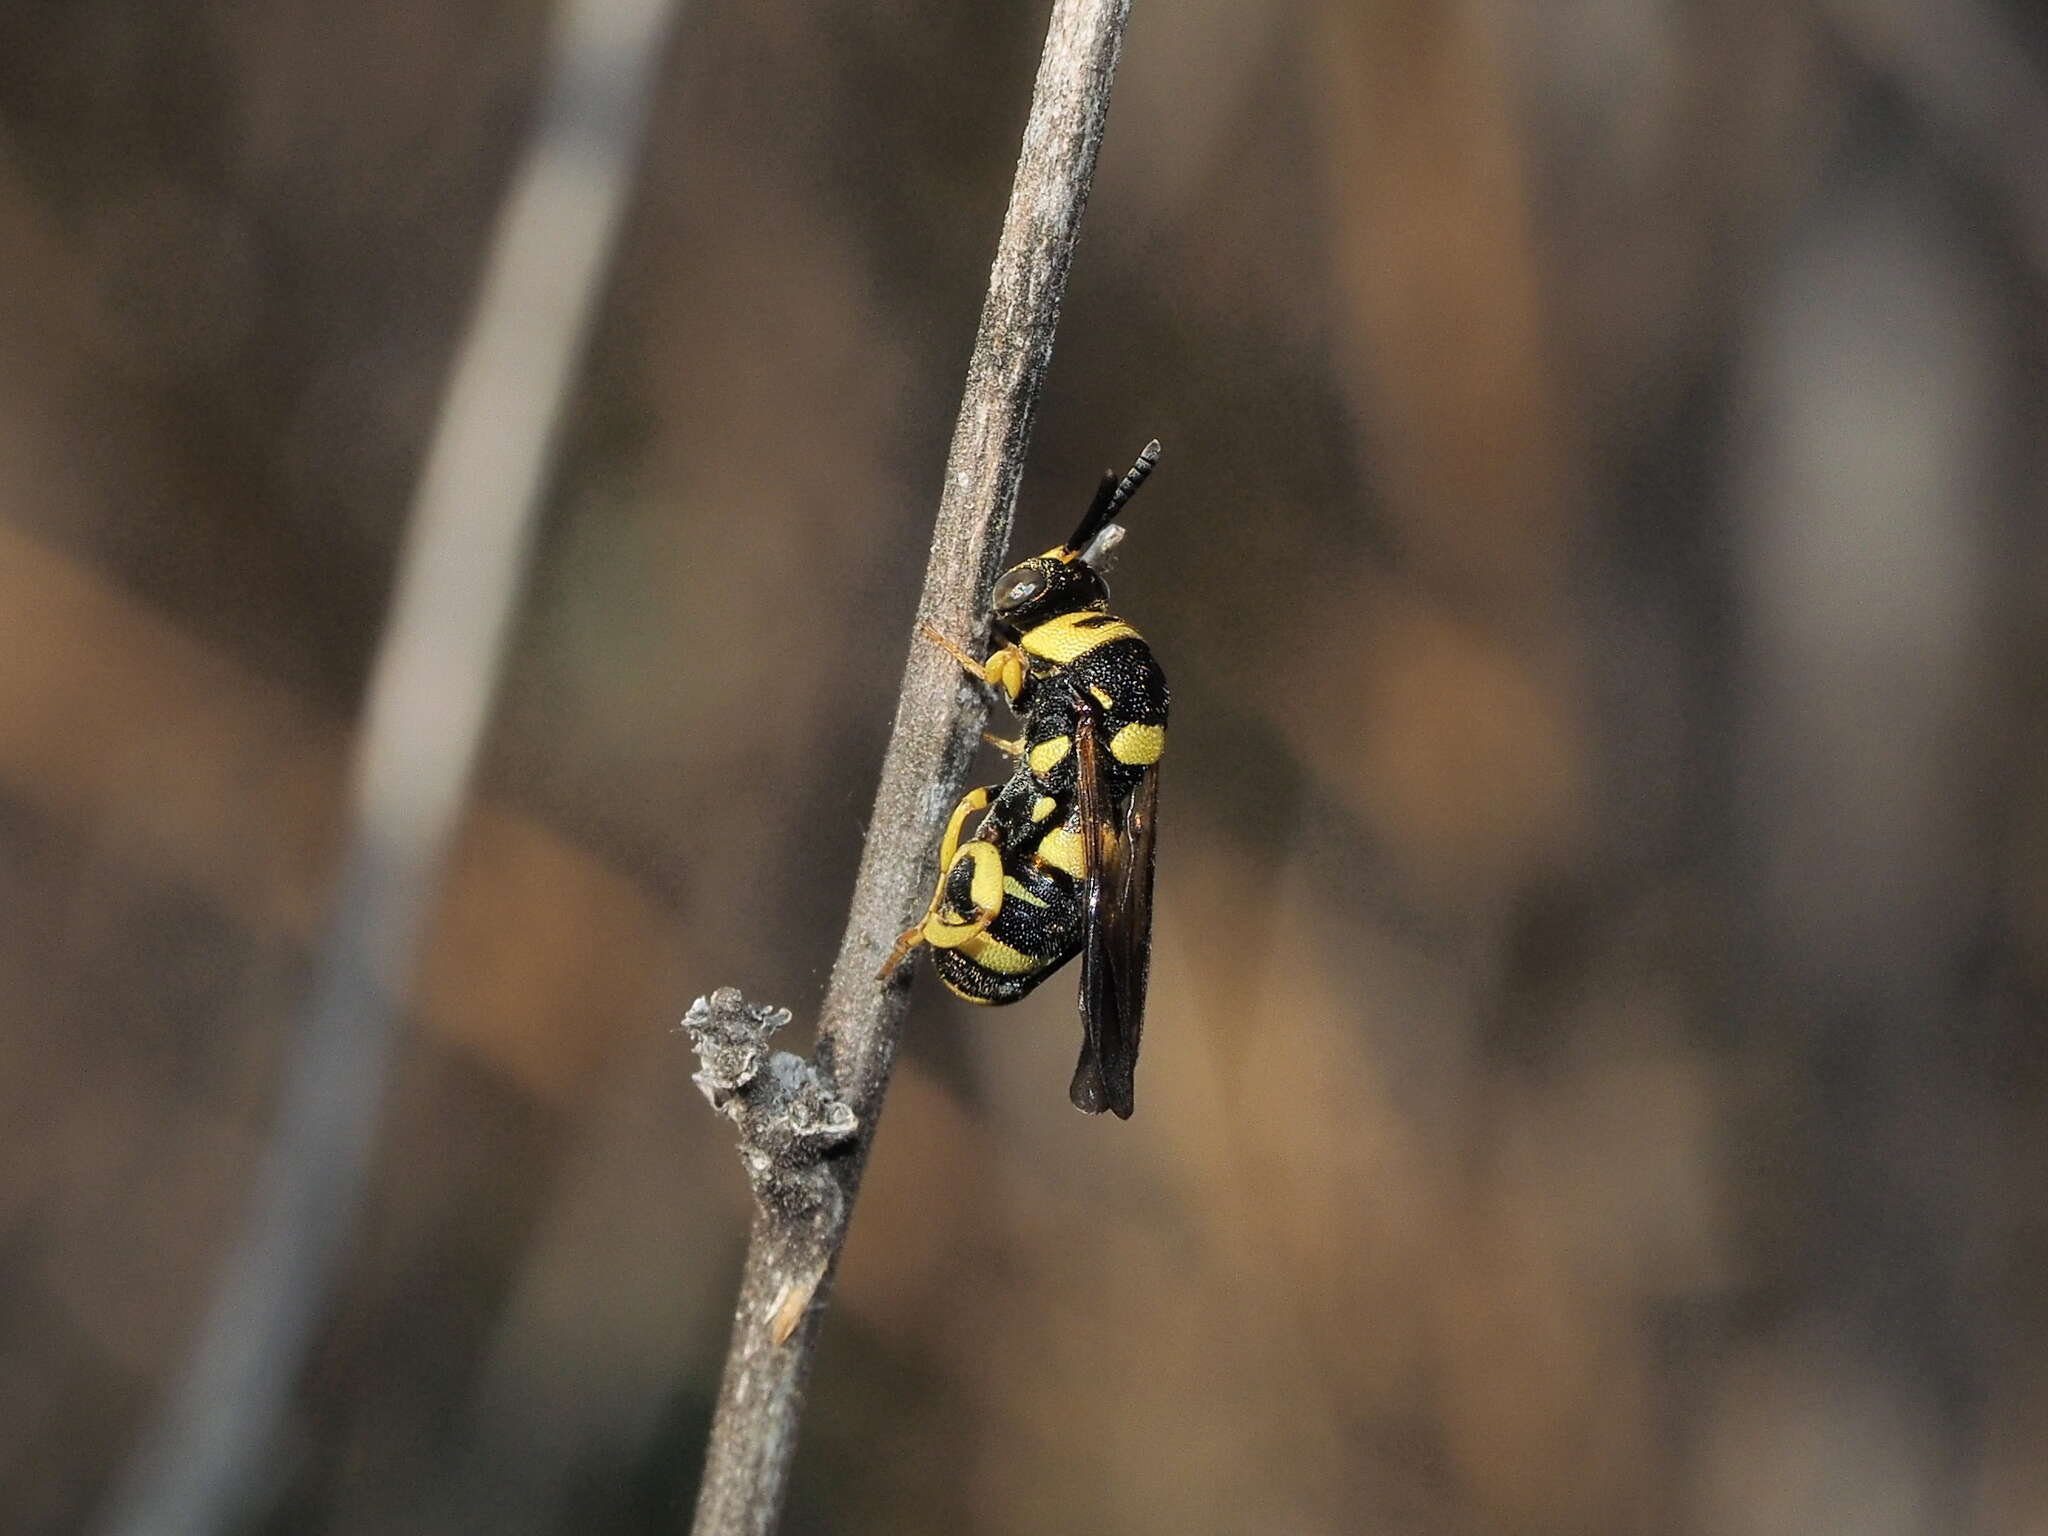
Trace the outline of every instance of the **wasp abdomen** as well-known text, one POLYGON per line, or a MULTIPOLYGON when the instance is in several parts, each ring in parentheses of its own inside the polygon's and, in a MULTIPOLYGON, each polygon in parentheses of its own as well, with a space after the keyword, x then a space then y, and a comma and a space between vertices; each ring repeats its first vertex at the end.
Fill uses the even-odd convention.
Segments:
POLYGON ((977 833, 977 841, 963 846, 943 884, 942 907, 960 887, 957 872, 973 848, 1003 844, 1003 872, 991 919, 977 932, 950 946, 934 945, 935 967, 949 988, 970 1001, 993 1004, 1016 1001, 1071 958, 1080 949, 1082 913, 1071 874, 1039 856, 1042 846, 1065 828, 1012 823, 1008 809, 1025 798, 1006 787, 977 833))

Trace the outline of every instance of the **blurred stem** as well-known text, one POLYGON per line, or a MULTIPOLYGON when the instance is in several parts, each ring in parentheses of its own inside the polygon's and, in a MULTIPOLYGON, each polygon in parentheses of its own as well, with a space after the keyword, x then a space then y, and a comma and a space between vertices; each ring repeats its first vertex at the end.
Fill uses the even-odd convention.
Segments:
POLYGON ((352 773, 348 847, 248 1222, 219 1282, 192 1359, 120 1491, 107 1528, 121 1536, 200 1536, 248 1523, 274 1479, 278 1432, 366 1186, 384 1090, 410 996, 420 944, 490 712, 558 434, 632 182, 646 111, 679 0, 569 0, 557 21, 545 101, 494 230, 476 307, 460 347, 414 504, 390 616, 376 656, 352 773))
MULTIPOLYGON (((875 976, 892 943, 926 905, 939 829, 960 790, 986 714, 985 701, 938 648, 913 637, 848 920, 821 1013, 817 1069, 856 1118, 857 1136, 823 1160, 839 1195, 799 1209, 764 1204, 756 1213, 693 1529, 696 1536, 746 1536, 773 1531, 782 1508, 824 1296, 844 1240, 907 1006, 907 981, 884 987, 875 976)), ((1000 571, 1029 435, 1105 120, 1130 0, 1055 0, 1015 179, 958 414, 917 618, 963 640, 982 631, 984 596, 1000 571)))
POLYGON ((2011 221, 2037 281, 2048 280, 2048 182, 2041 174, 2044 145, 2048 145, 2048 84, 2000 9, 1981 0, 1810 0, 1820 17, 1869 68, 1890 79, 1999 201, 2011 221))

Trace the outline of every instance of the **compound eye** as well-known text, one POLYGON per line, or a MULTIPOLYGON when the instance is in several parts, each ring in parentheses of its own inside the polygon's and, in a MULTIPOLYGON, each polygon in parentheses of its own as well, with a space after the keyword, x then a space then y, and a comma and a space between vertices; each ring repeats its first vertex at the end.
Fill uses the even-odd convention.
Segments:
POLYGON ((1043 581, 1038 576, 1028 572, 1013 573, 1014 579, 1007 581, 1000 589, 995 606, 1001 609, 1013 610, 1024 605, 1040 594, 1043 588, 1043 581))

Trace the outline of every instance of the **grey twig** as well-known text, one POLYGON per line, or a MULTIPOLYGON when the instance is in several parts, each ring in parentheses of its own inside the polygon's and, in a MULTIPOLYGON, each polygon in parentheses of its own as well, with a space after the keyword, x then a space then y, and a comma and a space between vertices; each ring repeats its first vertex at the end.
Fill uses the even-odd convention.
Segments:
MULTIPOLYGON (((774 1529, 782 1506, 823 1298, 845 1236, 904 1016, 908 985, 878 983, 877 972, 896 936, 920 914, 929 892, 938 830, 959 793, 986 714, 986 701, 939 649, 913 637, 846 928, 822 1008, 815 1078, 789 1077, 789 1105, 814 1103, 834 1124, 843 1109, 846 1137, 808 1141, 799 1154, 776 1116, 777 1085, 762 1102, 743 1102, 747 1089, 718 1086, 725 1052, 766 1055, 765 1032, 776 1013, 749 1012, 735 993, 721 992, 692 1017, 712 1094, 741 1094, 742 1153, 758 1191, 770 1176, 769 1196, 758 1202, 693 1529, 697 1536, 763 1536, 774 1529), (794 1209, 772 1197, 793 1179, 819 1197, 794 1209), (793 1154, 811 1158, 837 1197, 790 1163, 793 1154), (759 1035, 749 1035, 740 1020, 759 1020, 759 1035)), ((1091 182, 1130 0, 1055 0, 1019 161, 953 437, 918 617, 961 640, 980 632, 983 599, 1000 571, 1039 389, 1047 366, 1078 227, 1091 182)))
POLYGON ((631 185, 645 112, 679 0, 565 0, 554 43, 546 101, 499 218, 470 326, 462 342, 415 500, 391 612, 372 675, 351 781, 349 845, 248 1222, 220 1280, 190 1362, 114 1500, 107 1527, 118 1536, 204 1536, 245 1522, 261 1496, 282 1419, 366 1183, 385 1081, 407 1005, 419 943, 487 721, 560 422, 631 185))

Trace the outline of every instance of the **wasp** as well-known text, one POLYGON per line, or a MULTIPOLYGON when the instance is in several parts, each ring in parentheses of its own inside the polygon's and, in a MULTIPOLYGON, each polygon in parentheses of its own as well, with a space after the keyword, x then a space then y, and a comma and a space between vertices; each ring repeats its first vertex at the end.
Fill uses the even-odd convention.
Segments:
POLYGON ((1069 1096, 1078 1109, 1130 1118, 1148 977, 1159 765, 1165 748, 1169 696, 1165 676, 1139 631, 1112 613, 1100 566, 1124 531, 1114 520, 1155 466, 1161 446, 1154 440, 1121 479, 1111 471, 1068 541, 1005 572, 996 584, 989 614, 999 645, 981 662, 927 625, 923 633, 1004 698, 1023 726, 1015 741, 991 740, 1016 760, 1008 781, 973 789, 954 807, 941 844, 938 884, 924 918, 900 938, 881 974, 886 978, 919 944, 930 946, 941 980, 970 1003, 1000 1005, 1020 999, 1078 954, 1083 958, 1079 997, 1084 1039, 1069 1096))

